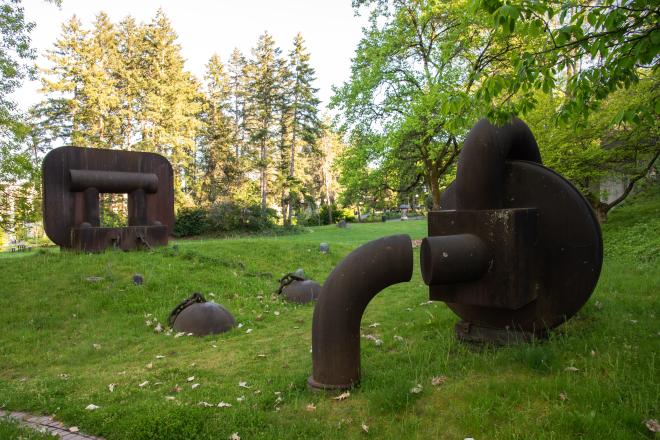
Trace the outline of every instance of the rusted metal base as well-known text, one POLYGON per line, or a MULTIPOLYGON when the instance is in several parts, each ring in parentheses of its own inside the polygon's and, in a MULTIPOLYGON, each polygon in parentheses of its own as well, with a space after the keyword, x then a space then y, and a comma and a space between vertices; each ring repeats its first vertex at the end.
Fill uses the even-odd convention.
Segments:
POLYGON ((529 343, 534 341, 547 339, 548 335, 547 331, 543 330, 532 332, 517 330, 509 328, 501 329, 480 326, 464 321, 459 321, 455 326, 456 335, 459 340, 466 343, 482 345, 487 344, 502 346, 508 346, 529 343))
POLYGON ((96 253, 104 251, 107 247, 120 249, 125 251, 167 245, 168 241, 168 231, 166 226, 162 225, 154 225, 152 226, 132 226, 120 228, 88 227, 79 227, 71 229, 71 244, 70 248, 83 251, 96 253))
POLYGON ((358 387, 359 387, 359 380, 358 382, 340 385, 330 384, 326 384, 318 382, 314 380, 313 376, 309 376, 307 381, 308 389, 315 392, 332 392, 352 389, 358 387))

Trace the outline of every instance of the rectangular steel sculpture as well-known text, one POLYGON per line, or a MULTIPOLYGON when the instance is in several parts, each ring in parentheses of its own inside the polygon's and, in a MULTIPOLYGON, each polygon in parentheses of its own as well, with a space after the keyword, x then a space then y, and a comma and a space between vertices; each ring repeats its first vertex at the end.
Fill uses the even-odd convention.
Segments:
POLYGON ((166 245, 174 224, 174 201, 172 168, 168 160, 158 154, 115 150, 72 147, 60 147, 48 153, 42 164, 44 229, 49 238, 62 248, 94 252, 100 252, 109 246, 127 250, 158 245, 166 245), (128 226, 119 228, 100 227, 99 197, 101 193, 128 194, 128 226))

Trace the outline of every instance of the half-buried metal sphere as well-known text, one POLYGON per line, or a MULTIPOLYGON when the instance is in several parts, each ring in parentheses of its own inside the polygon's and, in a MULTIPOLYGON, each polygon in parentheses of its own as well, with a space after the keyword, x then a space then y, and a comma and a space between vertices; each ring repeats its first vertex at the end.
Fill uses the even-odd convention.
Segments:
POLYGON ((301 281, 295 280, 283 287, 282 294, 287 301, 304 304, 317 300, 321 290, 321 286, 313 280, 303 280, 301 281))
POLYGON ((191 333, 196 336, 201 336, 226 332, 234 327, 236 323, 235 319, 228 310, 221 305, 213 302, 207 302, 201 294, 195 293, 189 298, 174 309, 170 315, 169 321, 170 325, 175 331, 180 332, 191 333))

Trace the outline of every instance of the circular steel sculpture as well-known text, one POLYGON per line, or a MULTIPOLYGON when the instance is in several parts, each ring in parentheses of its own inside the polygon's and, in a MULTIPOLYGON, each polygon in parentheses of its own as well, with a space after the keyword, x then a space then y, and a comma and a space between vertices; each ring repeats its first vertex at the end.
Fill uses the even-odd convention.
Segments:
POLYGON ((524 339, 543 335, 575 314, 589 298, 598 281, 603 257, 601 232, 598 221, 589 204, 572 184, 555 172, 541 165, 541 159, 535 139, 528 127, 518 119, 498 128, 483 119, 470 131, 459 158, 456 181, 446 190, 441 202, 443 210, 429 213, 429 235, 422 243, 420 258, 423 278, 430 287, 430 299, 444 301, 464 321, 457 326, 458 337, 466 340, 508 343, 511 336, 524 339))
POLYGON ((226 332, 234 327, 236 323, 234 318, 228 310, 221 305, 213 302, 206 301, 202 295, 198 293, 193 293, 190 297, 177 306, 170 314, 168 322, 171 327, 178 332, 191 333, 196 336, 202 336, 226 332))

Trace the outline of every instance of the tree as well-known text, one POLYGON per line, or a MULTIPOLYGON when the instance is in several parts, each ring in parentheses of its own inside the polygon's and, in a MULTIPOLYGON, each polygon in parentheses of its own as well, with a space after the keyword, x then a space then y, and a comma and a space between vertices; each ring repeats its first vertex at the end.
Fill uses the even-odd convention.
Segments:
POLYGON ((252 155, 255 159, 256 168, 259 173, 261 209, 265 211, 268 205, 269 183, 271 176, 272 154, 275 149, 275 141, 278 137, 279 124, 278 115, 280 97, 281 93, 278 68, 280 51, 276 46, 272 36, 266 32, 258 38, 257 45, 252 52, 254 58, 250 60, 246 68, 247 88, 251 92, 246 99, 245 118, 245 124, 252 155))
POLYGON ((520 44, 486 27, 486 13, 470 14, 463 2, 444 2, 437 0, 410 2, 402 0, 354 2, 357 6, 372 5, 370 24, 358 46, 352 66, 351 79, 336 91, 331 104, 343 112, 344 127, 352 133, 351 148, 366 150, 354 156, 369 161, 367 165, 377 164, 379 178, 378 187, 384 190, 409 191, 422 183, 426 184, 432 195, 434 209, 440 209, 440 197, 445 177, 450 171, 459 152, 466 129, 485 111, 484 103, 475 96, 479 86, 485 77, 507 69, 500 59, 520 44))
POLYGON ((622 109, 637 108, 649 100, 657 99, 660 89, 657 78, 646 78, 626 90, 617 90, 600 102, 597 108, 593 109, 580 125, 575 126, 557 125, 555 119, 556 112, 563 102, 562 96, 538 95, 538 106, 528 114, 527 120, 537 139, 545 164, 569 179, 579 188, 591 204, 601 221, 605 221, 610 210, 625 200, 640 180, 646 177, 657 161, 660 151, 658 143, 659 127, 656 121, 644 119, 637 124, 623 121, 613 125, 612 121, 622 109), (614 198, 602 193, 600 183, 607 180, 615 179, 625 184, 622 193, 614 198))
POLYGON ((34 109, 34 114, 39 117, 40 130, 48 135, 43 138, 46 143, 60 137, 65 143, 81 146, 155 152, 165 155, 173 165, 175 185, 175 199, 177 206, 193 204, 193 196, 199 192, 195 158, 196 154, 195 140, 200 123, 198 116, 202 100, 199 85, 192 75, 184 70, 184 61, 176 42, 177 36, 163 12, 159 10, 149 24, 137 24, 130 16, 115 27, 104 13, 98 15, 91 31, 87 31, 75 16, 64 25, 62 34, 49 54, 52 65, 42 80, 46 99, 34 109))
POLYGON ((288 182, 287 206, 285 210, 284 224, 290 224, 293 210, 293 199, 292 190, 295 183, 300 181, 296 175, 296 157, 301 153, 310 155, 315 148, 321 131, 321 124, 318 114, 319 99, 315 96, 318 90, 312 85, 315 80, 315 72, 310 63, 310 55, 305 47, 302 35, 298 33, 294 39, 293 48, 289 54, 289 63, 287 77, 290 90, 287 95, 287 108, 285 112, 290 115, 290 139, 287 183, 288 182))
POLYGON ((35 70, 33 63, 35 52, 30 46, 30 32, 35 24, 26 21, 20 0, 0 0, 0 188, 0 229, 15 232, 20 223, 36 220, 40 207, 38 194, 39 174, 38 158, 33 155, 29 125, 10 96, 21 84, 24 79, 33 78, 35 70))
MULTIPOLYGON (((644 0, 603 0, 596 2, 541 0, 524 0, 517 2, 494 0, 474 0, 475 9, 488 11, 493 20, 491 27, 502 36, 510 35, 518 38, 541 40, 541 45, 524 47, 520 53, 510 52, 505 57, 513 67, 511 71, 498 73, 485 80, 481 90, 486 99, 502 96, 523 96, 518 100, 505 100, 507 104, 500 113, 523 112, 534 105, 534 95, 530 93, 520 95, 520 91, 542 90, 547 93, 559 86, 565 88, 563 100, 559 109, 561 118, 565 120, 579 120, 596 108, 597 103, 616 90, 629 87, 649 72, 657 73, 660 44, 660 26, 658 19, 660 8, 657 3, 644 0)), ((656 117, 660 110, 660 104, 657 99, 651 102, 647 101, 616 115, 615 122, 625 121, 636 123, 645 118, 656 117)))
POLYGON ((219 57, 214 54, 207 65, 205 78, 207 86, 206 97, 201 115, 203 123, 200 136, 200 147, 203 199, 212 204, 222 198, 228 198, 239 188, 242 178, 238 153, 233 144, 237 140, 235 122, 231 114, 232 107, 231 88, 230 80, 219 57))

